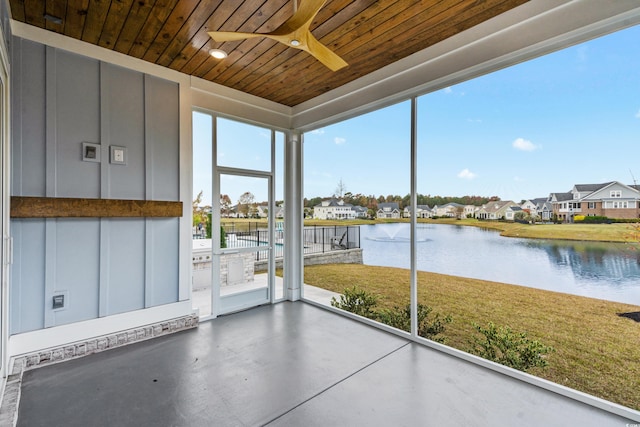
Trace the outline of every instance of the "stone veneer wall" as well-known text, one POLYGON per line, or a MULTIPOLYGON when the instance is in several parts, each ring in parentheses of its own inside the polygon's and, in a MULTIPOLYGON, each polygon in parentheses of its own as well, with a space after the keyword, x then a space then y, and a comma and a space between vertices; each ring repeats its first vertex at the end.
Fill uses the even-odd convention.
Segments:
MULTIPOLYGON (((212 262, 210 253, 193 253, 193 289, 201 289, 209 286, 211 282, 211 270, 212 262)), ((228 286, 228 264, 231 259, 244 258, 244 270, 243 275, 244 283, 252 282, 254 279, 254 253, 248 252, 243 253, 229 254, 221 255, 221 269, 220 274, 221 286, 228 286)))
POLYGON ((62 346, 25 354, 13 358, 13 364, 12 373, 16 373, 22 369, 28 370, 50 364, 74 359, 95 353, 137 342, 197 327, 199 322, 198 315, 192 314, 177 318, 137 328, 130 329, 99 337, 62 346))
MULTIPOLYGON (((341 264, 363 264, 362 248, 354 248, 356 249, 351 249, 331 251, 323 253, 304 254, 304 265, 341 264)), ((262 272, 267 271, 267 260, 262 260, 255 263, 255 272, 262 272)), ((276 268, 283 268, 283 258, 279 258, 275 260, 276 268)))

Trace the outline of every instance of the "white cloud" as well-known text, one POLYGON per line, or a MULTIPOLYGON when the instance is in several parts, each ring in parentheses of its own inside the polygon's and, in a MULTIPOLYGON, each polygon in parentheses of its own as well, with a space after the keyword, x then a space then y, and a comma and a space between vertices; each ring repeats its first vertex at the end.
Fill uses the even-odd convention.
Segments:
POLYGON ((577 56, 579 61, 584 62, 588 59, 588 46, 584 45, 582 46, 580 46, 577 50, 577 56))
POLYGON ((482 123, 482 120, 480 119, 469 119, 471 118, 467 119, 468 122, 473 123, 482 123))
POLYGON ((334 141, 336 145, 341 145, 345 143, 346 143, 346 139, 341 137, 336 137, 335 136, 334 141))
POLYGON ((321 129, 317 129, 310 132, 311 134, 320 135, 324 134, 325 133, 324 129, 320 128, 321 129))
POLYGON ((635 115, 636 118, 640 119, 640 110, 638 110, 638 111, 635 115))
POLYGON ((534 144, 530 141, 523 138, 517 138, 512 144, 512 146, 516 149, 523 151, 533 151, 539 149, 540 147, 534 144))
POLYGON ((514 176, 514 181, 516 182, 520 182, 524 181, 524 179, 518 176, 514 176))
POLYGON ((453 94, 458 97, 466 96, 464 95, 467 93, 463 92, 456 91, 451 87, 447 87, 441 90, 446 94, 453 94))
POLYGON ((471 180, 475 179, 477 175, 469 170, 469 169, 466 168, 459 172, 457 176, 462 179, 466 179, 471 180))

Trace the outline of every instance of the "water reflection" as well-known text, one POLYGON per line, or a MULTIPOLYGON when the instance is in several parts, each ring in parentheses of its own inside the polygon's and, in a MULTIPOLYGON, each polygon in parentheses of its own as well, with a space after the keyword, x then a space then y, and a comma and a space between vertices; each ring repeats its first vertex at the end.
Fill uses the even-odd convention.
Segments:
POLYGON ((595 286, 625 286, 637 284, 637 279, 640 278, 640 252, 624 244, 596 244, 584 242, 561 243, 549 241, 542 241, 530 245, 546 251, 550 259, 557 265, 570 267, 575 275, 585 280, 591 280, 595 286), (607 279, 604 283, 602 279, 607 279), (636 280, 629 280, 635 278, 636 280))
MULTIPOLYGON (((420 270, 520 285, 640 305, 640 252, 625 244, 553 241, 501 237, 497 231, 472 227, 432 224, 417 224, 417 263, 420 270)), ((409 224, 381 224, 361 227, 364 264, 409 268, 408 245, 410 234, 409 224)))

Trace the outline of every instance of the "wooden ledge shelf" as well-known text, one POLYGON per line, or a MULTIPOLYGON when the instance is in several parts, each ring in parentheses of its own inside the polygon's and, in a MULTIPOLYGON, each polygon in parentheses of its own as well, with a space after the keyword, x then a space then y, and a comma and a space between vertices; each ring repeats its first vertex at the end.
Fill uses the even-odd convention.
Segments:
POLYGON ((109 199, 67 198, 33 197, 23 197, 13 196, 11 200, 10 218, 83 218, 92 217, 129 218, 151 217, 153 218, 182 217, 183 202, 167 201, 133 200, 109 199))

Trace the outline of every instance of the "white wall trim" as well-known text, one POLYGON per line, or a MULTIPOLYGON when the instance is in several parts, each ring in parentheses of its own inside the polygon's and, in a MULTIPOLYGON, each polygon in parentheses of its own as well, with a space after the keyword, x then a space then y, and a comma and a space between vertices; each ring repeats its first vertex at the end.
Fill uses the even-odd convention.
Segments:
POLYGON ((9 339, 9 358, 19 355, 53 347, 57 347, 68 344, 118 332, 192 314, 193 310, 190 300, 176 303, 158 306, 152 308, 119 314, 91 320, 64 325, 13 335, 9 339))
POLYGON ((183 204, 183 214, 179 224, 179 282, 178 297, 179 301, 190 300, 192 288, 192 229, 193 163, 192 120, 192 92, 189 84, 179 83, 179 121, 180 125, 179 162, 179 197, 183 204))
POLYGON ((9 210, 11 187, 11 93, 10 57, 2 26, 0 24, 0 82, 2 86, 0 93, 0 145, 1 176, 0 181, 1 213, 0 236, 1 240, 0 247, 0 357, 0 378, 4 378, 7 371, 8 362, 9 314, 10 282, 9 273, 13 248, 10 232, 10 214, 9 210))
POLYGON ((193 76, 191 80, 193 107, 209 111, 232 118, 250 122, 263 126, 267 126, 281 130, 286 130, 290 128, 292 111, 290 107, 217 84, 193 76))
POLYGON ((12 35, 53 47, 65 50, 70 52, 144 73, 172 81, 186 84, 190 84, 190 77, 186 74, 111 50, 107 49, 82 41, 65 36, 54 32, 41 29, 12 19, 11 22, 11 29, 12 35))

